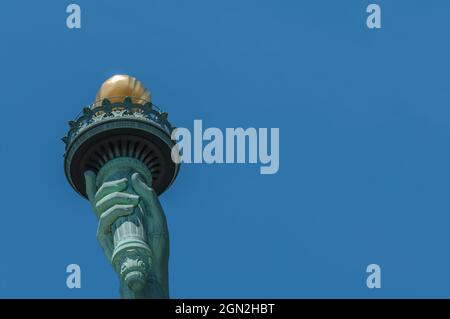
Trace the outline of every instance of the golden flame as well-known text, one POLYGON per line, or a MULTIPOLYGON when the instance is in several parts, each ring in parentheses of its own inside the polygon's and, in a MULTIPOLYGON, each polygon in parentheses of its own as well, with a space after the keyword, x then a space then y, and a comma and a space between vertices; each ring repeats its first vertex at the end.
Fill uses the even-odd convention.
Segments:
POLYGON ((106 98, 113 103, 122 102, 125 96, 131 97, 134 104, 135 103, 144 104, 151 101, 151 96, 149 91, 145 88, 141 82, 134 77, 127 75, 115 75, 105 81, 100 88, 96 96, 96 101, 100 101, 106 98))

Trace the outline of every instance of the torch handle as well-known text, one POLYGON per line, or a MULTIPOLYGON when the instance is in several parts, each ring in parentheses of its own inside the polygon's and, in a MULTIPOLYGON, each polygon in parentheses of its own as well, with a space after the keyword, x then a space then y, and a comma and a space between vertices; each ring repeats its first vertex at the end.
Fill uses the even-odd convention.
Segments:
MULTIPOLYGON (((145 227, 142 221, 143 217, 143 213, 142 209, 139 204, 130 215, 118 218, 112 226, 113 237, 114 241, 114 248, 118 247, 124 243, 124 241, 134 240, 146 242, 146 234, 145 227)), ((137 195, 136 194, 133 189, 129 186, 125 193, 137 195)), ((129 180, 128 185, 132 182, 129 180)))

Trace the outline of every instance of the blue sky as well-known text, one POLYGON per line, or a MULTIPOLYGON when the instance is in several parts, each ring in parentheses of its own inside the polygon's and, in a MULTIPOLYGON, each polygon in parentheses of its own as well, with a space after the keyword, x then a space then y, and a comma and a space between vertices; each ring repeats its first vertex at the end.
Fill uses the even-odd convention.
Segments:
POLYGON ((274 175, 260 175, 258 165, 184 165, 174 185, 161 198, 168 219, 171 239, 170 291, 173 298, 259 297, 308 298, 450 297, 450 52, 449 1, 373 1, 382 7, 382 30, 370 30, 365 26, 367 1, 235 1, 145 1, 76 1, 82 9, 82 29, 70 31, 65 25, 67 1, 11 1, 2 3, 0 13, 0 60, 3 118, 0 133, 2 175, 0 297, 118 298, 118 280, 95 239, 97 221, 88 204, 71 189, 62 171, 64 146, 60 140, 67 130, 67 121, 73 119, 82 107, 92 102, 101 83, 116 72, 136 76, 152 91, 154 103, 166 109, 174 125, 191 128, 195 119, 202 119, 204 127, 280 127, 280 171, 274 175), (382 289, 371 290, 366 287, 366 265, 377 262, 382 268, 382 289), (82 268, 82 289, 66 288, 66 265, 77 262, 82 268))

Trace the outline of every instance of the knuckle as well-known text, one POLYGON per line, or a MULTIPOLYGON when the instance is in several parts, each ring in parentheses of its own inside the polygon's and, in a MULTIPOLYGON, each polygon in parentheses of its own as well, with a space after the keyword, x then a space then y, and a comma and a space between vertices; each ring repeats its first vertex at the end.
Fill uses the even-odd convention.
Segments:
POLYGON ((95 210, 98 211, 101 215, 102 211, 102 203, 103 202, 99 201, 95 204, 95 210))
POLYGON ((114 198, 121 197, 122 193, 118 192, 119 191, 115 191, 113 192, 108 195, 110 198, 114 198))
POLYGON ((124 198, 124 193, 122 193, 118 191, 115 191, 106 196, 107 200, 110 200, 116 203, 124 198))
POLYGON ((111 207, 117 209, 123 209, 123 205, 133 204, 133 205, 137 203, 139 199, 139 196, 132 194, 130 194, 116 191, 107 195, 101 199, 97 201, 96 205, 95 203, 95 208, 100 211, 111 208, 111 207))
POLYGON ((111 209, 111 213, 119 213, 124 210, 125 210, 125 209, 124 205, 119 204, 115 204, 111 209))
POLYGON ((117 204, 110 209, 109 214, 111 218, 115 218, 115 217, 124 215, 129 214, 132 210, 133 206, 129 205, 117 204))

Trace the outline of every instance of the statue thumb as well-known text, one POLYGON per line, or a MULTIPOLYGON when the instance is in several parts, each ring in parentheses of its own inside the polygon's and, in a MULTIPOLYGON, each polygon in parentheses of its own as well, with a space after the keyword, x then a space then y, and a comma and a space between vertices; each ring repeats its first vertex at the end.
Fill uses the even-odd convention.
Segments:
POLYGON ((146 198, 149 194, 150 189, 149 188, 142 179, 142 178, 139 173, 135 173, 131 176, 132 186, 133 188, 138 195, 144 198, 146 198))

